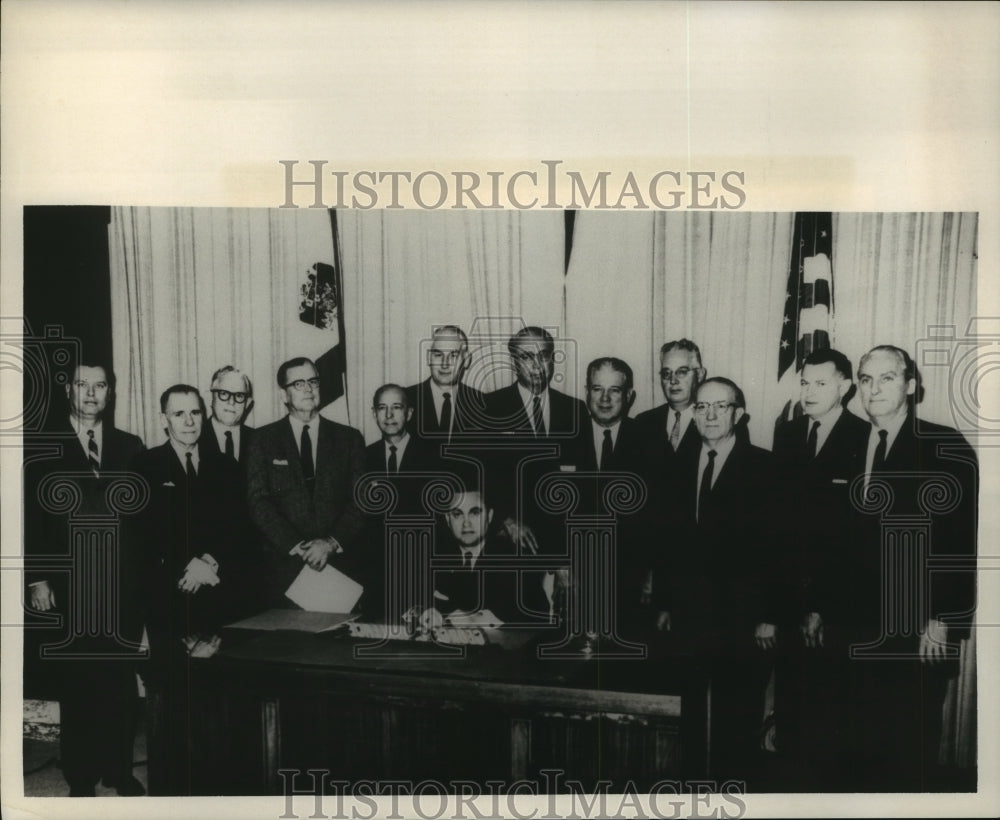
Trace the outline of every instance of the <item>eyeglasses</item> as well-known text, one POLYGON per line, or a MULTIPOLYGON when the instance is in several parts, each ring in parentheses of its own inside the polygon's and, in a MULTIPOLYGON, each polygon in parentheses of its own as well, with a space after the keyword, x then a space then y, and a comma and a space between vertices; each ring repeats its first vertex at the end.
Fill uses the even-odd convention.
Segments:
POLYGON ((525 364, 529 364, 533 362, 543 363, 547 363, 553 359, 553 352, 546 350, 535 352, 534 351, 512 351, 513 358, 520 361, 525 364))
POLYGON ((693 368, 685 366, 678 368, 675 372, 668 368, 662 368, 659 372, 661 379, 668 381, 672 380, 673 376, 679 379, 684 379, 692 372, 693 368))
POLYGON ((733 402, 717 401, 712 403, 698 402, 693 405, 693 413, 700 415, 704 415, 710 407, 719 415, 728 409, 736 406, 733 402))
POLYGON ((292 388, 298 391, 303 391, 307 385, 314 390, 318 388, 320 384, 320 379, 317 377, 306 379, 299 379, 285 385, 286 388, 292 388))
POLYGON ((227 402, 231 399, 238 404, 244 404, 248 398, 248 394, 244 392, 235 392, 219 389, 212 389, 211 392, 217 396, 220 401, 227 402))

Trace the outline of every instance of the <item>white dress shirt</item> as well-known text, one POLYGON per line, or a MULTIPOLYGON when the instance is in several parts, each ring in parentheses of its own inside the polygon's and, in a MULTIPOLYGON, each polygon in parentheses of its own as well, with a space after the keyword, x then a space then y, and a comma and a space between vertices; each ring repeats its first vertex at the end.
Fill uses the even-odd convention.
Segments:
MULTIPOLYGON (((518 382, 517 387, 530 424, 534 425, 534 398, 536 394, 533 393, 518 382)), ((542 393, 537 394, 541 402, 541 408, 543 421, 547 435, 551 431, 551 427, 549 401, 549 393, 548 386, 542 393)), ((539 433, 536 429, 535 434, 539 433)))

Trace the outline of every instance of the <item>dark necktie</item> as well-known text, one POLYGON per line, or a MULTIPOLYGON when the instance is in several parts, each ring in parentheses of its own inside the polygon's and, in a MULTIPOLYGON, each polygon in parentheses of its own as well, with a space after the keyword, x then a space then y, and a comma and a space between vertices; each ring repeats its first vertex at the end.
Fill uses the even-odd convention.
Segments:
POLYGON ((462 554, 462 570, 468 570, 471 566, 471 556, 469 551, 463 549, 462 554))
POLYGON ((609 469, 613 453, 613 445, 611 431, 607 429, 603 431, 603 439, 599 469, 604 470, 609 469))
POLYGON ((315 472, 313 458, 311 437, 309 431, 309 426, 305 425, 302 430, 300 446, 300 452, 302 471, 304 478, 311 489, 315 476, 315 472))
POLYGON ((672 449, 676 452, 679 446, 680 440, 680 427, 681 411, 675 411, 675 420, 669 435, 669 439, 672 449))
POLYGON ((185 470, 188 481, 190 482, 196 479, 196 473, 192 458, 192 452, 185 452, 185 470))
POLYGON ((707 498, 711 491, 714 472, 714 462, 717 452, 711 449, 708 453, 708 462, 703 474, 699 492, 698 505, 698 516, 699 520, 704 511, 707 498))
POLYGON ((808 458, 811 459, 815 457, 817 452, 818 436, 818 428, 821 422, 815 421, 812 425, 809 432, 806 446, 808 458))
POLYGON ((541 399, 538 395, 532 397, 532 418, 535 434, 537 437, 545 436, 546 432, 542 410, 541 399))
POLYGON ((235 459, 235 450, 232 432, 227 430, 225 433, 225 455, 231 458, 235 459))
POLYGON ((441 432, 450 433, 452 414, 452 401, 450 392, 446 392, 442 394, 444 399, 441 412, 440 427, 441 432))
POLYGON ((388 467, 387 469, 389 474, 394 474, 398 472, 397 448, 394 444, 389 446, 390 453, 388 461, 388 467))
POLYGON ((881 472, 884 468, 887 452, 887 440, 888 432, 885 430, 879 430, 879 441, 875 450, 872 466, 872 474, 881 472))
POLYGON ((95 476, 99 477, 100 464, 98 447, 95 438, 95 434, 93 430, 88 430, 88 463, 95 476))

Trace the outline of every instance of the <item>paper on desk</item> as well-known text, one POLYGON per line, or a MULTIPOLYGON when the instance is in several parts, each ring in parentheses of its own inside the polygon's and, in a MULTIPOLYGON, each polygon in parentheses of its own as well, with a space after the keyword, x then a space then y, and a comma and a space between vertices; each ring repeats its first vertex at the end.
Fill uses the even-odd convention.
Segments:
POLYGON ((457 627, 500 627, 505 623, 488 609, 483 609, 471 612, 459 610, 451 613, 447 618, 447 623, 452 626, 457 627))
POLYGON ((305 565, 284 595, 308 612, 346 613, 352 610, 363 592, 363 586, 341 572, 328 565, 318 572, 305 565))
POLYGON ((289 630, 314 633, 338 626, 355 618, 355 615, 311 612, 289 609, 272 609, 246 619, 227 625, 229 628, 270 631, 289 630))

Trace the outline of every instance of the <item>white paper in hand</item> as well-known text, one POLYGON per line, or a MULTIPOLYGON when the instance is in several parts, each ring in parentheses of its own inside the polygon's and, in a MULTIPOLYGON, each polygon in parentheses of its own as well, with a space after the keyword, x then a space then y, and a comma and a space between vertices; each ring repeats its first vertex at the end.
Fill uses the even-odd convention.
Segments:
POLYGON ((308 612, 350 613, 363 592, 363 586, 341 572, 328 565, 319 573, 305 564, 301 571, 285 593, 287 597, 308 612))

